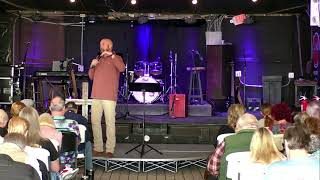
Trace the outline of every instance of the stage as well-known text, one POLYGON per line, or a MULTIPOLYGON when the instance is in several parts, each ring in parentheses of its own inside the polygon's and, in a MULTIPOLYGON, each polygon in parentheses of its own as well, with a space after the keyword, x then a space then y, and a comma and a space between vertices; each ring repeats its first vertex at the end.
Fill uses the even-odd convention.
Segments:
POLYGON ((116 145, 115 153, 113 158, 106 158, 94 157, 94 164, 104 167, 106 172, 108 172, 120 169, 125 169, 134 172, 148 172, 156 170, 163 170, 175 173, 179 171, 178 170, 192 166, 196 166, 202 168, 206 168, 206 162, 207 158, 215 147, 213 145, 181 144, 152 144, 152 146, 164 154, 159 154, 154 151, 150 151, 142 157, 140 157, 140 154, 134 151, 128 154, 124 154, 129 150, 137 144, 121 144, 116 145))
MULTIPOLYGON (((168 103, 159 103, 147 104, 143 104, 136 102, 131 102, 128 104, 122 103, 118 103, 117 105, 116 112, 120 114, 125 114, 127 108, 128 112, 132 115, 142 115, 145 109, 146 115, 164 115, 168 114, 169 108, 169 107, 168 103)), ((211 105, 206 101, 204 101, 203 104, 199 104, 187 105, 187 115, 190 116, 211 116, 213 110, 211 105)))

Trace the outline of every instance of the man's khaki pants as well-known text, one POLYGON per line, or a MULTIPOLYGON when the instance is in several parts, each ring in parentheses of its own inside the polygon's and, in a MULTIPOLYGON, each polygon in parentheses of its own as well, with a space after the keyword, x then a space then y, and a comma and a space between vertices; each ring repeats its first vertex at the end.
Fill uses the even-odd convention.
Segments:
POLYGON ((106 135, 107 139, 106 144, 106 152, 109 152, 114 153, 115 143, 116 145, 115 126, 115 117, 116 113, 115 110, 116 106, 116 102, 114 101, 93 99, 91 110, 91 116, 92 128, 94 139, 94 150, 100 152, 104 152, 103 143, 102 128, 101 124, 102 114, 104 112, 106 127, 106 135))

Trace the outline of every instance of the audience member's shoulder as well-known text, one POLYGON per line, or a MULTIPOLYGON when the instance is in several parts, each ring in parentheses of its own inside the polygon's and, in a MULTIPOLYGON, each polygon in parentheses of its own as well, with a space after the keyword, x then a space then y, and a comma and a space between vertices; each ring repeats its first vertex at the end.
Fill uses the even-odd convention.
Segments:
POLYGON ((268 166, 268 169, 275 169, 273 168, 278 169, 282 167, 286 167, 288 163, 288 161, 286 160, 282 160, 284 161, 277 161, 273 163, 268 166))
POLYGON ((22 177, 27 180, 31 179, 34 180, 40 180, 40 178, 37 173, 35 169, 31 166, 27 164, 19 162, 13 161, 13 160, 10 156, 2 154, 0 154, 0 164, 1 166, 0 179, 8 179, 10 176, 10 179, 19 179, 22 177), (16 170, 18 169, 19 171, 16 170))

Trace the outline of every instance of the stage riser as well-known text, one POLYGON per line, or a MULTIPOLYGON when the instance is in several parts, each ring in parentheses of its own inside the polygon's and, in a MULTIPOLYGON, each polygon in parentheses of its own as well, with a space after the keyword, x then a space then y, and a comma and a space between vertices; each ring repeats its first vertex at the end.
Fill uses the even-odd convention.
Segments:
MULTIPOLYGON (((151 137, 150 143, 157 143, 162 144, 160 143, 175 144, 212 144, 216 141, 217 133, 221 125, 192 125, 188 124, 184 125, 184 124, 180 125, 172 124, 148 124, 146 127, 146 134, 151 137)), ((141 134, 142 130, 139 124, 116 124, 117 132, 117 143, 141 143, 141 134)), ((105 128, 103 123, 102 127, 104 140, 106 139, 105 134, 105 128)))
MULTIPOLYGON (((141 104, 129 104, 128 106, 128 110, 131 116, 132 115, 143 115, 143 111, 145 110, 146 115, 162 115, 167 114, 169 109, 168 104, 149 104, 145 105, 141 104)), ((188 116, 211 116, 212 114, 212 108, 210 104, 206 103, 202 105, 188 105, 188 110, 187 108, 188 116)), ((116 110, 117 114, 123 114, 126 112, 127 106, 126 104, 118 104, 116 110)))

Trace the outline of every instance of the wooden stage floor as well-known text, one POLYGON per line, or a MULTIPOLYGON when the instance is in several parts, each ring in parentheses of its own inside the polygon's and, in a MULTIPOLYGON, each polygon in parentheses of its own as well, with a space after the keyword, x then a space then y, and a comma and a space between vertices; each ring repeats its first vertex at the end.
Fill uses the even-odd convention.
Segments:
POLYGON ((152 171, 147 173, 142 173, 144 172, 137 173, 126 170, 118 170, 110 172, 106 172, 105 173, 104 168, 98 166, 94 166, 95 171, 95 175, 94 179, 97 180, 200 180, 204 179, 203 177, 205 169, 197 167, 190 167, 183 169, 179 170, 177 173, 172 173, 167 171, 161 170, 152 171))

